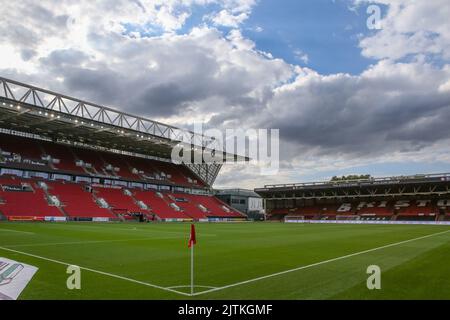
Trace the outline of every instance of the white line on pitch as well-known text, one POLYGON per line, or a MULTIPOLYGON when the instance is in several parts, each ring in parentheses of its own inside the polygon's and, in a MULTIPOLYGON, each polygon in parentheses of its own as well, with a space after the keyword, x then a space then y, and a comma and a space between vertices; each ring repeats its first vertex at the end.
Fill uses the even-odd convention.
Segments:
POLYGON ((67 245, 88 244, 107 243, 118 242, 141 241, 147 240, 164 239, 176 239, 180 237, 156 237, 158 238, 152 237, 147 237, 149 238, 144 238, 124 239, 102 240, 91 240, 83 241, 61 242, 38 243, 26 244, 6 245, 4 246, 8 248, 25 247, 47 246, 62 245, 67 245))
MULTIPOLYGON (((176 286, 166 287, 169 289, 186 288, 190 288, 192 286, 190 285, 178 285, 180 286, 176 286)), ((194 285, 194 288, 203 288, 212 289, 216 289, 217 287, 210 286, 194 285)))
MULTIPOLYGON (((121 228, 111 227, 111 229, 107 229, 103 227, 98 226, 86 225, 56 225, 56 224, 52 226, 54 226, 59 227, 64 226, 68 227, 64 229, 73 229, 77 227, 85 231, 91 231, 93 230, 88 230, 89 228, 96 229, 100 229, 108 232, 118 230, 122 231, 143 232, 150 234, 154 233, 158 233, 179 234, 185 236, 187 232, 175 231, 170 231, 153 229, 149 229, 127 228, 121 228)), ((217 235, 218 234, 205 233, 200 234, 203 236, 216 237, 217 235)))
MULTIPOLYGON (((119 279, 131 282, 158 289, 186 296, 191 296, 189 294, 172 289, 156 285, 133 279, 118 275, 89 268, 85 267, 79 266, 81 269, 92 272, 119 279)), ((12 249, 0 246, 0 249, 7 251, 24 255, 36 258, 67 266, 72 265, 78 265, 76 264, 71 264, 57 260, 44 257, 12 249)))
POLYGON ((262 280, 269 278, 278 276, 297 271, 313 267, 332 262, 348 258, 367 253, 407 243, 411 242, 450 232, 450 230, 440 232, 416 238, 398 242, 366 250, 342 256, 323 261, 300 267, 271 274, 236 283, 204 291, 192 294, 192 296, 196 296, 213 292, 223 290, 229 288, 262 280))
POLYGON ((28 234, 36 234, 33 232, 29 232, 17 230, 2 228, 0 228, 0 231, 3 231, 14 232, 28 234))

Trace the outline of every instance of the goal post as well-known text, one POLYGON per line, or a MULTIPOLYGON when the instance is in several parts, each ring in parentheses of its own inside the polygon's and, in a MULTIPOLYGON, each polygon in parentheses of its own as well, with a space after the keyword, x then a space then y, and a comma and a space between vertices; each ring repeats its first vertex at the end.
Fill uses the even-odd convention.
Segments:
POLYGON ((284 222, 293 223, 297 222, 298 223, 304 222, 305 218, 303 215, 288 215, 284 217, 284 222))

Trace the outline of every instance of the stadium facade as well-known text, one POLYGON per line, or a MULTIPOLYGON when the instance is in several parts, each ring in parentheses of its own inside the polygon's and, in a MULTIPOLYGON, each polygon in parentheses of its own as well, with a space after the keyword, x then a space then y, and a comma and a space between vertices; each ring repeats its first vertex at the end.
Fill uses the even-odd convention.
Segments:
POLYGON ((248 218, 255 220, 265 220, 265 216, 264 212, 263 203, 261 196, 256 193, 252 190, 244 189, 238 189, 227 189, 217 190, 215 193, 217 197, 229 205, 237 210, 246 214, 248 218))
POLYGON ((172 148, 183 141, 192 141, 185 147, 192 153, 213 152, 214 141, 205 136, 154 121, 12 80, 0 77, 0 220, 48 220, 52 221, 81 220, 91 221, 132 220, 197 221, 246 219, 245 215, 215 197, 212 192, 212 186, 221 168, 221 162, 176 164, 171 161, 172 148))
POLYGON ((263 188, 254 189, 257 193, 263 197, 269 220, 314 220, 327 221, 334 220, 387 221, 418 221, 437 222, 450 221, 450 173, 432 174, 405 176, 336 181, 289 184, 267 185, 263 188))

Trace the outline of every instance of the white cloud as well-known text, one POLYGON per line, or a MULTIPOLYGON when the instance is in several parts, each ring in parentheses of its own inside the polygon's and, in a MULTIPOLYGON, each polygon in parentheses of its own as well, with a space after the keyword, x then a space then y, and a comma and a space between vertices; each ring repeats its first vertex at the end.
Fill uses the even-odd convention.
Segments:
POLYGON ((214 25, 219 26, 223 26, 227 27, 238 28, 250 15, 252 9, 256 4, 256 0, 227 0, 222 2, 223 9, 218 12, 213 13, 205 16, 205 19, 212 21, 214 25))
POLYGON ((248 14, 244 12, 236 15, 226 10, 223 10, 209 18, 214 22, 215 25, 219 25, 223 26, 236 28, 243 22, 248 18, 248 14))
POLYGON ((368 57, 379 59, 387 58, 394 59, 399 59, 409 55, 424 54, 436 55, 446 60, 450 60, 450 18, 450 6, 448 0, 436 0, 432 1, 422 0, 418 1, 402 0, 378 0, 374 1, 364 0, 357 0, 354 2, 360 5, 374 2, 379 4, 388 5, 388 10, 386 16, 381 20, 382 29, 371 36, 363 38, 360 43, 362 54, 368 57))
POLYGON ((309 62, 309 56, 301 50, 299 49, 295 50, 294 51, 294 55, 296 59, 304 63, 304 64, 308 64, 309 62))

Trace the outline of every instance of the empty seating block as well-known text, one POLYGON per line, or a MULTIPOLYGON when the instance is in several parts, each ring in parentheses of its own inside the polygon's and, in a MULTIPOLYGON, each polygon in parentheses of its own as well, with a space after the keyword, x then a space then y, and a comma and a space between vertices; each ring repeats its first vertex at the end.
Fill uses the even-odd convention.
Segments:
POLYGON ((42 151, 39 146, 36 140, 31 139, 12 135, 0 134, 0 148, 1 150, 21 155, 24 158, 34 159, 37 160, 41 159, 42 155, 42 151))
MULTIPOLYGON (((16 216, 29 217, 36 216, 34 217, 57 216, 64 216, 59 209, 54 206, 50 206, 42 189, 35 187, 29 191, 4 191, 2 186, 0 189, 0 212, 7 217, 16 216)), ((6 186, 7 185, 12 185, 3 179, 2 185, 6 186)), ((15 184, 13 185, 17 186, 19 185, 15 184)))
POLYGON ((102 157, 106 164, 108 164, 115 168, 119 168, 119 172, 115 172, 116 175, 125 179, 132 180, 140 180, 140 178, 138 174, 134 174, 131 170, 129 165, 126 161, 124 156, 108 153, 102 153, 102 157))
POLYGON ((63 205, 63 209, 70 217, 99 217, 118 218, 107 209, 99 207, 95 201, 92 194, 83 189, 83 185, 70 183, 56 182, 49 182, 48 184, 50 188, 49 193, 57 196, 63 205))
POLYGON ((105 163, 97 152, 93 150, 87 149, 78 148, 74 148, 73 150, 76 157, 86 163, 89 163, 96 172, 101 175, 105 175, 104 169, 105 163))
POLYGON ((124 180, 138 181, 142 181, 144 176, 150 178, 159 176, 160 180, 164 180, 176 185, 188 187, 205 187, 204 183, 198 180, 192 172, 184 166, 156 160, 143 158, 133 157, 126 155, 88 149, 45 141, 31 139, 12 135, 0 134, 0 148, 5 151, 21 155, 24 158, 28 158, 32 160, 40 160, 44 155, 59 160, 59 163, 52 163, 54 168, 68 173, 83 174, 120 177, 124 180), (92 165, 92 169, 84 168, 75 164, 79 160, 92 165), (133 168, 144 173, 141 175, 137 172, 133 172, 133 168), (108 165, 111 165, 111 170, 106 169, 108 165), (113 170, 115 168, 119 169, 117 171, 113 170))
POLYGON ((72 153, 71 149, 68 146, 45 142, 42 144, 46 154, 49 155, 53 158, 59 159, 60 161, 58 164, 54 164, 54 167, 60 170, 75 172, 81 173, 85 173, 83 168, 76 166, 76 160, 72 153))
POLYGON ((377 202, 371 203, 367 205, 364 205, 358 209, 358 214, 362 215, 363 216, 374 216, 383 217, 392 216, 394 213, 394 208, 392 207, 392 203, 384 201, 385 202, 377 202))
POLYGON ((179 219, 187 219, 192 218, 187 215, 182 211, 178 211, 169 204, 174 202, 164 196, 163 198, 159 197, 155 191, 148 190, 150 191, 136 191, 134 195, 136 199, 141 201, 151 208, 151 212, 152 212, 162 219, 170 218, 179 219))
POLYGON ((147 211, 142 209, 134 202, 132 197, 125 194, 122 188, 111 188, 95 187, 94 192, 98 198, 103 198, 113 209, 117 213, 143 213, 147 211))
POLYGON ((215 217, 242 217, 242 214, 240 213, 217 198, 213 196, 203 195, 188 195, 189 198, 194 200, 197 203, 202 205, 208 209, 208 216, 215 217))
POLYGON ((198 205, 200 205, 192 199, 187 196, 189 195, 181 194, 173 194, 172 197, 176 199, 175 203, 181 208, 185 214, 195 219, 203 219, 207 218, 207 212, 202 211, 198 205))

